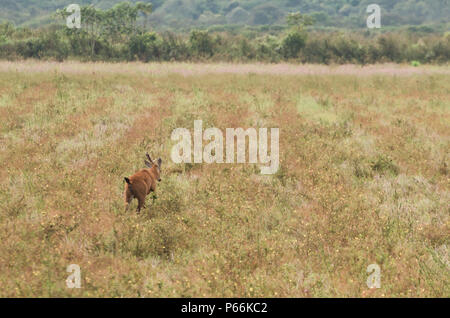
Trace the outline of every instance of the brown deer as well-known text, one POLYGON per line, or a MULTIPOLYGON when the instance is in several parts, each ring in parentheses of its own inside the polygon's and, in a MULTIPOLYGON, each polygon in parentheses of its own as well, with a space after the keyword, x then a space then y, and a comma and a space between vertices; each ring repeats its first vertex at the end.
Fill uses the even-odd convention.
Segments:
POLYGON ((160 172, 162 160, 159 158, 156 163, 153 162, 149 154, 146 153, 147 160, 144 161, 147 168, 142 169, 138 171, 134 174, 128 178, 126 177, 124 178, 126 182, 125 187, 124 195, 125 203, 125 209, 128 210, 129 204, 133 198, 137 198, 138 202, 137 212, 138 214, 145 203, 145 197, 151 192, 155 192, 157 183, 161 181, 160 172))

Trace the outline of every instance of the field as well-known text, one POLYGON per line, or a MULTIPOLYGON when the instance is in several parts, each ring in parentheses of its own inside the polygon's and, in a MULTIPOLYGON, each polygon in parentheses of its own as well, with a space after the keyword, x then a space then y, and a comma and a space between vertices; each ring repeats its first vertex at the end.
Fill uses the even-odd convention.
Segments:
POLYGON ((449 67, 380 65, 364 67, 350 66, 231 65, 173 64, 95 64, 35 62, 0 62, 0 297, 403 297, 450 297, 449 223, 450 209, 450 71, 449 67), (195 119, 203 119, 203 127, 217 127, 224 131, 230 127, 280 127, 280 168, 275 175, 261 175, 256 164, 175 164, 171 159, 171 132, 180 126, 192 130, 195 119), (140 215, 135 214, 136 201, 129 212, 124 212, 123 197, 124 178, 142 167, 145 151, 164 160, 156 200, 147 197, 147 205, 140 215), (81 267, 81 288, 66 288, 67 267, 71 263, 81 267), (381 288, 369 289, 366 283, 369 264, 379 264, 381 271, 381 288))

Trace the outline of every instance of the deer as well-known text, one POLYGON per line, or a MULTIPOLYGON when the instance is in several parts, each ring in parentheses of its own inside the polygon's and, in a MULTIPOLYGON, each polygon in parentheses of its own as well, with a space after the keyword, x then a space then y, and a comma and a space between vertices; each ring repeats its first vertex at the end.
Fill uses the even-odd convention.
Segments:
MULTIPOLYGON (((131 176, 124 178, 125 182, 124 198, 125 200, 125 211, 128 211, 129 205, 133 198, 137 198, 138 202, 137 213, 139 214, 141 209, 145 204, 145 199, 147 195, 151 192, 155 193, 157 184, 157 182, 161 182, 160 174, 162 161, 160 157, 155 164, 148 153, 146 153, 147 160, 143 160, 147 168, 141 169, 131 176)), ((154 200, 156 199, 156 195, 154 195, 154 200)))

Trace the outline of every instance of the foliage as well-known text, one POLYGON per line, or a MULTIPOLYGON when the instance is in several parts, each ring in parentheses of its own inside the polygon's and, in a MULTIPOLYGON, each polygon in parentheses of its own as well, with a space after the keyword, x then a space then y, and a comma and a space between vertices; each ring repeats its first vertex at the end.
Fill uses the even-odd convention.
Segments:
MULTIPOLYGON (((125 2, 117 3, 113 7, 104 9, 91 5, 81 5, 82 25, 80 29, 70 29, 65 26, 65 20, 69 13, 64 10, 57 10, 54 16, 58 23, 35 29, 15 26, 9 22, 0 24, 0 57, 13 60, 30 58, 63 60, 67 59, 117 61, 141 60, 145 62, 154 61, 191 60, 234 61, 251 61, 274 62, 285 61, 309 63, 354 63, 363 64, 385 62, 394 62, 398 63, 416 61, 423 63, 447 63, 450 58, 450 37, 444 33, 425 30, 421 27, 392 31, 340 31, 320 30, 313 28, 324 18, 317 14, 310 15, 298 12, 291 12, 285 17, 286 25, 270 26, 261 20, 258 27, 238 27, 234 28, 230 25, 176 32, 152 30, 149 26, 152 19, 159 16, 151 9, 166 7, 172 1, 166 3, 152 4, 140 2, 132 3, 125 2)), ((232 2, 227 8, 226 19, 236 22, 241 19, 278 19, 279 13, 270 4, 255 6, 261 15, 251 16, 247 11, 254 6, 249 3, 241 8, 239 2, 232 2)), ((209 13, 203 14, 203 19, 215 19, 221 7, 216 5, 214 1, 207 1, 200 4, 201 10, 209 7, 209 13)))
MULTIPOLYGON (((336 0, 332 1, 314 0, 256 0, 246 1, 212 0, 145 0, 145 3, 153 4, 154 14, 148 17, 148 22, 153 28, 160 29, 174 28, 181 29, 203 26, 208 26, 225 23, 258 25, 267 24, 283 24, 287 13, 299 11, 315 17, 317 26, 322 27, 336 26, 346 28, 364 28, 367 16, 366 7, 374 2, 370 0, 336 0)), ((408 25, 419 27, 425 24, 446 26, 450 13, 447 0, 380 0, 376 2, 382 7, 382 24, 387 27, 408 25)), ((51 13, 68 5, 74 1, 67 0, 4 0, 1 5, 0 16, 0 21, 10 21, 22 26, 41 26, 47 24, 51 13)), ((98 0, 92 1, 80 0, 76 3, 83 5, 92 4, 99 9, 110 9, 122 0, 98 0)), ((139 19, 146 20, 145 14, 141 14, 139 19)), ((140 0, 130 0, 130 3, 135 4, 140 0)))
POLYGON ((189 41, 190 45, 191 51, 198 56, 205 57, 211 57, 213 54, 213 45, 212 40, 208 32, 204 31, 197 30, 193 30, 190 35, 189 41))
POLYGON ((297 58, 301 50, 305 45, 307 37, 307 33, 305 31, 305 27, 313 24, 313 19, 309 16, 304 15, 299 12, 288 14, 286 19, 287 23, 290 28, 286 37, 282 40, 281 47, 282 54, 284 58, 288 59, 297 58))

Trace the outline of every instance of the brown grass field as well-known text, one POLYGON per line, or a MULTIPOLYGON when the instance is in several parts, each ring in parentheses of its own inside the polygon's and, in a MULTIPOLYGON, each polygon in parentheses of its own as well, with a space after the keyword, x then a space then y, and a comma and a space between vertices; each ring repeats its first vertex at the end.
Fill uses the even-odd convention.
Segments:
POLYGON ((417 68, 397 65, 357 66, 184 64, 96 64, 36 62, 0 62, 0 297, 450 297, 449 227, 450 204, 450 68, 446 66, 422 66, 417 68), (171 161, 171 132, 178 127, 192 128, 195 119, 202 119, 205 127, 280 127, 280 168, 275 175, 261 175, 255 164, 176 164, 171 161), (147 205, 138 216, 134 211, 137 202, 125 213, 123 203, 123 178, 142 168, 145 151, 164 161, 156 200, 147 199, 147 205), (82 284, 80 289, 66 287, 67 267, 71 263, 81 267, 82 284), (378 264, 381 269, 381 289, 369 289, 366 284, 369 264, 378 264))

